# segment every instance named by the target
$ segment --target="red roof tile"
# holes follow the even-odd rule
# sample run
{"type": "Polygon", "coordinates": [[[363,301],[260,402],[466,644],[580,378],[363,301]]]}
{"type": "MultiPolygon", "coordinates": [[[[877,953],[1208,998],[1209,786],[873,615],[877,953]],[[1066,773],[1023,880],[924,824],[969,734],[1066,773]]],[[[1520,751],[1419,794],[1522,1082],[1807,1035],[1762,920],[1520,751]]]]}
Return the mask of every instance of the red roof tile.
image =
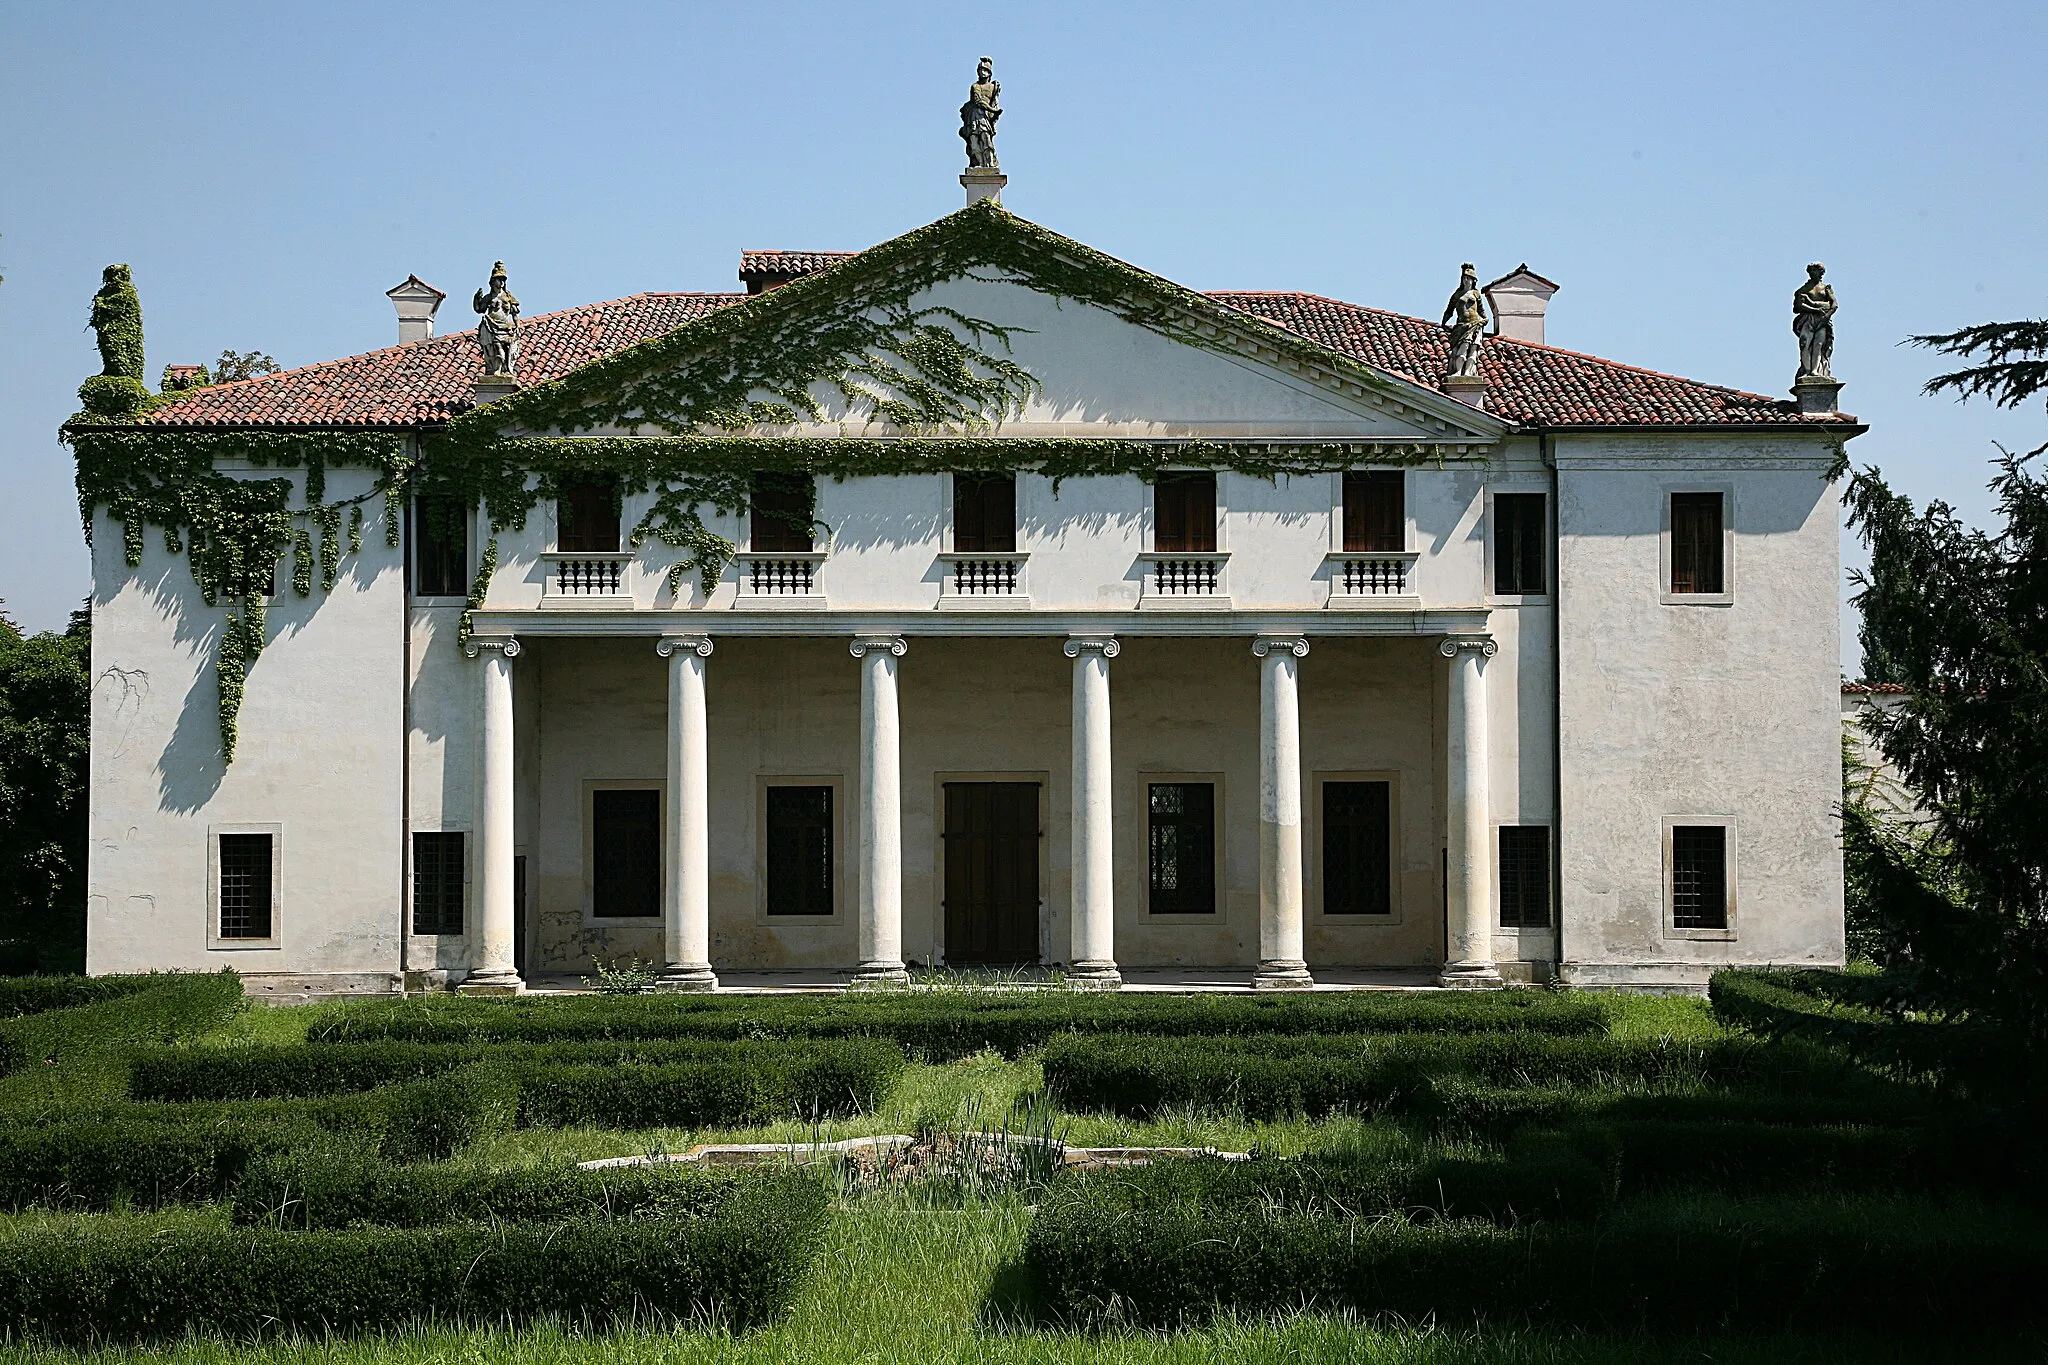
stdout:
{"type": "Polygon", "coordinates": [[[743,254],[738,278],[747,283],[771,280],[783,282],[819,271],[848,258],[857,253],[844,251],[747,250],[743,254]]]}

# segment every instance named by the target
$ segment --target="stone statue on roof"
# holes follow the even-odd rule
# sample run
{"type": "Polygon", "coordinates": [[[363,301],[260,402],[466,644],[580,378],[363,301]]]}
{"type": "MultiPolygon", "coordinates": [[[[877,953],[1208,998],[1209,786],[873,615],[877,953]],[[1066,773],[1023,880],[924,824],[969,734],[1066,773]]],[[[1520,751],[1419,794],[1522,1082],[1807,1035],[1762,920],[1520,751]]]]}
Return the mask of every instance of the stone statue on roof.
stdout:
{"type": "Polygon", "coordinates": [[[490,277],[489,290],[477,290],[473,299],[473,310],[481,316],[477,331],[477,342],[483,357],[486,377],[513,377],[520,349],[518,335],[519,303],[506,286],[507,274],[503,261],[495,263],[490,277]]]}
{"type": "Polygon", "coordinates": [[[1462,267],[1461,281],[1448,302],[1441,322],[1449,329],[1449,351],[1445,379],[1476,378],[1487,317],[1485,300],[1477,282],[1475,264],[1465,263],[1462,267]]]}
{"type": "Polygon", "coordinates": [[[1832,286],[1823,282],[1825,266],[1816,261],[1807,267],[1808,279],[1794,294],[1792,328],[1799,345],[1799,369],[1795,383],[1810,379],[1832,380],[1831,364],[1834,341],[1834,318],[1838,305],[1832,286]]]}
{"type": "Polygon", "coordinates": [[[969,169],[999,170],[994,141],[997,123],[1002,113],[999,103],[1000,83],[993,78],[991,59],[985,56],[979,59],[976,82],[971,86],[968,99],[961,108],[961,137],[966,146],[969,169]]]}

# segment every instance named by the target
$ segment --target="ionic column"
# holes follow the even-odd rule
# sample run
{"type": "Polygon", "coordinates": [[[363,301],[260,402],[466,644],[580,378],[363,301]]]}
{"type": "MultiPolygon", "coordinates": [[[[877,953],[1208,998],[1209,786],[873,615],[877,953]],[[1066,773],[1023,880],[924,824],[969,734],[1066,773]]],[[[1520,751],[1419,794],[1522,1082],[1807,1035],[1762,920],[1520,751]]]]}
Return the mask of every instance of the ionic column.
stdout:
{"type": "Polygon", "coordinates": [[[1112,762],[1108,661],[1120,652],[1120,643],[1112,636],[1075,636],[1065,642],[1064,653],[1074,661],[1072,701],[1072,819],[1070,947],[1067,975],[1078,982],[1113,990],[1122,983],[1115,959],[1112,762]]]}
{"type": "Polygon", "coordinates": [[[1439,643],[1439,652],[1451,660],[1448,694],[1447,873],[1447,950],[1438,984],[1449,987],[1484,988],[1502,984],[1493,960],[1490,905],[1491,837],[1489,816],[1487,715],[1483,678],[1484,661],[1497,653],[1497,643],[1489,636],[1449,636],[1439,643]]]}
{"type": "Polygon", "coordinates": [[[902,955],[901,902],[902,875],[900,743],[897,692],[897,661],[908,649],[900,635],[857,635],[850,645],[851,656],[862,661],[860,772],[861,795],[858,882],[858,937],[860,961],[854,977],[856,983],[901,982],[908,980],[902,955]]]}
{"type": "Polygon", "coordinates": [[[705,687],[706,661],[713,651],[712,639],[699,635],[664,637],[656,643],[656,654],[669,660],[667,827],[665,831],[664,966],[657,987],[662,990],[698,992],[716,990],[717,979],[709,960],[708,739],[705,687]]]}
{"type": "Polygon", "coordinates": [[[1297,674],[1297,661],[1309,652],[1308,640],[1297,637],[1259,637],[1252,645],[1253,654],[1262,661],[1260,705],[1260,959],[1252,981],[1255,989],[1307,989],[1313,984],[1304,959],[1303,902],[1302,782],[1297,674]]]}
{"type": "Polygon", "coordinates": [[[465,993],[514,994],[524,987],[515,965],[514,871],[515,867],[515,739],[511,660],[522,651],[516,637],[472,635],[463,648],[469,658],[481,658],[482,705],[481,709],[482,797],[478,833],[479,914],[471,970],[457,988],[465,993]]]}

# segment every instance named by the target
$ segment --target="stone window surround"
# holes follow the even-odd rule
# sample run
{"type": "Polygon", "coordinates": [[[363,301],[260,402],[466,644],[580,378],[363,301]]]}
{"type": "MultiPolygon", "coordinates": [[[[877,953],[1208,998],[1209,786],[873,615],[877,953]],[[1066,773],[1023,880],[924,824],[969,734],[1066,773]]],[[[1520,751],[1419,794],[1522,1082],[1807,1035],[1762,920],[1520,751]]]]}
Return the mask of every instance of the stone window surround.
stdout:
{"type": "Polygon", "coordinates": [[[1229,918],[1229,898],[1227,836],[1231,828],[1227,808],[1228,791],[1225,774],[1218,771],[1197,771],[1141,766],[1133,772],[1135,792],[1129,804],[1136,814],[1131,828],[1138,834],[1142,856],[1135,861],[1141,916],[1146,922],[1164,924],[1207,925],[1222,924],[1229,918]],[[1150,787],[1156,783],[1207,784],[1213,786],[1212,829],[1213,883],[1216,907],[1208,913],[1153,911],[1151,903],[1150,840],[1151,830],[1150,787]]]}
{"type": "Polygon", "coordinates": [[[464,592],[457,594],[419,594],[413,590],[417,582],[418,565],[414,562],[419,533],[419,497],[407,499],[405,510],[406,522],[402,529],[405,543],[405,585],[410,603],[418,607],[467,606],[467,585],[475,575],[479,551],[475,509],[466,512],[467,523],[465,528],[466,550],[463,569],[464,592]]]}
{"type": "Polygon", "coordinates": [[[753,899],[753,924],[758,928],[793,930],[839,928],[850,922],[849,883],[853,872],[849,862],[847,779],[843,773],[797,772],[758,772],[754,779],[752,835],[753,899]],[[769,915],[767,904],[767,822],[767,791],[772,787],[809,787],[826,786],[832,790],[832,911],[824,915],[769,915]]]}
{"type": "MultiPolygon", "coordinates": [[[[667,784],[664,778],[584,778],[579,787],[579,820],[581,832],[581,924],[586,927],[660,927],[663,922],[660,913],[650,916],[600,916],[595,913],[594,892],[594,793],[603,790],[654,790],[658,792],[658,828],[666,835],[668,802],[667,784]]],[[[656,903],[659,910],[666,895],[666,860],[664,856],[656,903]]]]}
{"type": "Polygon", "coordinates": [[[1661,605],[1726,607],[1734,604],[1738,570],[1734,529],[1737,518],[1736,488],[1732,480],[1720,478],[1674,478],[1664,479],[1659,485],[1660,551],[1658,571],[1659,601],[1661,605]],[[1722,551],[1723,591],[1719,593],[1680,594],[1671,592],[1673,556],[1672,495],[1681,493],[1719,493],[1722,498],[1722,551]]]}
{"type": "MultiPolygon", "coordinates": [[[[1555,491],[1547,477],[1531,473],[1502,475],[1489,480],[1484,492],[1485,535],[1483,539],[1483,599],[1488,606],[1548,605],[1553,599],[1558,577],[1556,524],[1557,506],[1555,491]],[[1546,531],[1545,538],[1545,580],[1549,590],[1542,593],[1522,594],[1502,594],[1494,592],[1496,543],[1494,504],[1496,494],[1541,494],[1545,500],[1546,531]]],[[[1666,492],[1660,495],[1664,498],[1663,543],[1660,584],[1669,586],[1669,496],[1666,492]]],[[[1687,597],[1679,600],[1690,602],[1697,599],[1687,597]]]]}
{"type": "Polygon", "coordinates": [[[1398,927],[1404,920],[1403,892],[1402,787],[1403,773],[1397,769],[1316,769],[1310,775],[1311,802],[1306,814],[1304,833],[1309,842],[1304,859],[1308,912],[1319,928],[1374,929],[1398,927]],[[1329,782],[1383,782],[1389,785],[1389,913],[1385,916],[1327,912],[1324,908],[1323,835],[1324,785],[1329,782]]]}
{"type": "Polygon", "coordinates": [[[1556,822],[1548,816],[1501,816],[1493,819],[1493,851],[1490,896],[1493,908],[1495,936],[1502,942],[1517,941],[1521,945],[1519,956],[1524,960],[1547,959],[1560,917],[1558,887],[1560,866],[1556,822]],[[1549,899],[1550,925],[1546,927],[1505,926],[1501,924],[1500,833],[1501,828],[1525,828],[1540,827],[1548,831],[1548,851],[1550,876],[1549,899]]]}
{"type": "Polygon", "coordinates": [[[206,946],[209,951],[281,950],[282,922],[284,909],[282,872],[283,854],[281,822],[220,822],[207,825],[207,903],[206,946]],[[271,934],[264,938],[222,937],[219,932],[221,866],[219,838],[223,834],[268,834],[271,838],[271,934]]]}
{"type": "MultiPolygon", "coordinates": [[[[406,936],[415,940],[424,940],[434,943],[464,939],[470,936],[472,920],[476,911],[475,897],[476,869],[479,842],[473,829],[465,824],[428,821],[409,825],[404,846],[406,899],[405,916],[406,936]],[[455,833],[463,835],[463,871],[464,929],[458,933],[421,933],[413,930],[417,869],[415,865],[413,834],[455,833]]],[[[525,848],[522,844],[515,852],[523,857],[525,848]]]]}
{"type": "Polygon", "coordinates": [[[1737,818],[1732,814],[1684,814],[1664,816],[1662,822],[1662,900],[1660,919],[1664,937],[1669,940],[1732,941],[1738,939],[1740,898],[1738,881],[1739,849],[1737,818]],[[1719,826],[1725,829],[1724,871],[1727,906],[1727,920],[1725,929],[1680,929],[1674,925],[1674,828],[1680,826],[1719,826]]]}

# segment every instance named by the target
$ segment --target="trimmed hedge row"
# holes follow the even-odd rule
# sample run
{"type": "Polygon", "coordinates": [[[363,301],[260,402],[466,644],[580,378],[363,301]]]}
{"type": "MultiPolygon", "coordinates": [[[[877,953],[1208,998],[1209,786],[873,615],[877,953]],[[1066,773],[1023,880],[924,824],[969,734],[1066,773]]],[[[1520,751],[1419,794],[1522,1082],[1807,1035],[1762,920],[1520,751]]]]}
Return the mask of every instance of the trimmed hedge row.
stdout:
{"type": "Polygon", "coordinates": [[[1449,996],[1412,996],[1370,993],[1268,997],[1220,996],[1173,997],[1055,991],[1031,996],[895,993],[885,999],[793,997],[739,1000],[667,996],[581,997],[511,1003],[450,1000],[357,1003],[315,1026],[308,1038],[318,1044],[391,1040],[449,1043],[685,1039],[877,1037],[891,1039],[930,1061],[952,1060],[989,1048],[1013,1056],[1063,1033],[1130,1033],[1160,1036],[1237,1036],[1310,1033],[1469,1033],[1511,1030],[1572,1035],[1604,1034],[1606,1013],[1598,1002],[1534,992],[1513,991],[1449,996]]]}
{"type": "Polygon", "coordinates": [[[98,977],[25,975],[0,978],[0,1019],[10,1019],[125,997],[165,984],[167,978],[161,974],[98,977]]]}
{"type": "Polygon", "coordinates": [[[1675,1087],[1738,1083],[1761,1089],[1866,1089],[1873,1083],[1838,1058],[1812,1050],[1758,1045],[1746,1040],[1686,1041],[1567,1037],[1527,1032],[1437,1036],[1159,1039],[1129,1035],[1069,1036],[1048,1045],[1042,1060],[1047,1091],[1065,1108],[1140,1117],[1171,1108],[1226,1109],[1257,1118],[1336,1111],[1440,1113],[1439,1088],[1449,1081],[1503,1088],[1510,1098],[1530,1087],[1646,1086],[1675,1087]]]}
{"type": "Polygon", "coordinates": [[[320,1130],[308,1121],[296,1124],[215,1119],[185,1124],[102,1118],[23,1128],[0,1129],[0,1208],[11,1212],[31,1207],[55,1209],[104,1209],[123,1203],[147,1209],[221,1198],[255,1155],[288,1150],[321,1138],[320,1130]]]}
{"type": "Polygon", "coordinates": [[[81,1342],[154,1340],[200,1331],[242,1337],[279,1332],[363,1331],[427,1322],[522,1322],[548,1316],[602,1327],[622,1320],[709,1320],[745,1329],[786,1307],[818,1242],[825,1212],[825,1192],[814,1182],[786,1182],[745,1187],[725,1207],[704,1218],[672,1220],[588,1220],[551,1224],[300,1232],[227,1226],[161,1228],[122,1219],[47,1225],[0,1239],[0,1330],[12,1335],[81,1342]]]}
{"type": "Polygon", "coordinates": [[[1992,1193],[2021,1193],[2039,1188],[2043,1171],[2037,1136],[2004,1122],[1941,1123],[1895,1128],[1853,1126],[1801,1127],[1775,1123],[1622,1120],[1564,1128],[1559,1137],[1572,1142],[1609,1141],[1618,1149],[1621,1189],[1627,1196],[1691,1188],[1745,1192],[1813,1186],[1840,1192],[1977,1189],[1992,1193]]]}
{"type": "Polygon", "coordinates": [[[713,1174],[680,1166],[574,1169],[485,1170],[441,1164],[398,1165],[363,1154],[276,1155],[254,1161],[232,1187],[232,1205],[235,1222],[301,1229],[331,1229],[364,1226],[427,1227],[459,1222],[557,1222],[595,1218],[695,1218],[716,1214],[753,1185],[792,1180],[817,1185],[815,1177],[788,1173],[713,1174]]]}
{"type": "Polygon", "coordinates": [[[125,995],[21,1017],[0,1025],[0,1059],[20,1057],[22,1070],[0,1081],[0,1122],[69,1118],[83,1109],[118,1097],[125,1089],[130,1054],[137,1046],[178,1041],[216,1028],[246,1006],[240,977],[230,970],[207,974],[162,974],[140,979],[150,984],[125,995]]]}
{"type": "Polygon", "coordinates": [[[2035,1291],[2048,1266],[2048,1232],[2037,1221],[1979,1208],[1903,1201],[1640,1201],[1596,1220],[1503,1227],[1470,1219],[1433,1223],[1319,1216],[1256,1202],[1222,1206],[1170,1201],[1141,1207],[1093,1198],[1080,1187],[1048,1198],[1029,1229],[1022,1255],[1043,1310],[1068,1321],[1176,1324],[1224,1311],[1263,1312],[1314,1306],[1406,1321],[1541,1323],[1554,1328],[1675,1334],[1727,1330],[1882,1331],[1919,1337],[2010,1329],[2048,1323],[2048,1300],[2035,1291]]]}

